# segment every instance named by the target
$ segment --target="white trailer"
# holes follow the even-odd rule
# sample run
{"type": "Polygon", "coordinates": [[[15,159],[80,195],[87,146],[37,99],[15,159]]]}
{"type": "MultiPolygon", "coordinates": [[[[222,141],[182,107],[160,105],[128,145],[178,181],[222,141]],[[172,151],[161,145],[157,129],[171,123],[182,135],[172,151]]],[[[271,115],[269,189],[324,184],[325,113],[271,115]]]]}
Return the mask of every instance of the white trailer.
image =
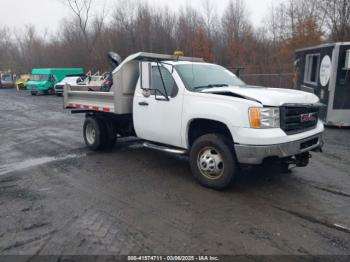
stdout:
{"type": "Polygon", "coordinates": [[[295,55],[295,64],[297,83],[297,88],[303,91],[309,92],[317,95],[325,106],[321,110],[320,118],[324,121],[326,125],[350,127],[350,42],[339,42],[337,43],[331,43],[300,49],[296,50],[295,55]]]}
{"type": "Polygon", "coordinates": [[[75,91],[74,86],[66,85],[64,93],[64,107],[75,113],[85,113],[86,117],[83,134],[85,142],[90,149],[97,150],[114,146],[117,137],[134,136],[144,141],[144,146],[162,151],[179,154],[188,154],[193,175],[202,185],[217,189],[222,189],[230,185],[238,173],[240,164],[258,165],[267,160],[275,159],[286,169],[291,163],[300,166],[307,166],[311,151],[322,149],[322,140],[323,124],[318,118],[320,104],[316,95],[300,91],[250,86],[246,85],[230,71],[218,65],[206,63],[200,58],[181,57],[170,55],[138,53],[127,57],[113,72],[113,85],[110,92],[75,91]]]}

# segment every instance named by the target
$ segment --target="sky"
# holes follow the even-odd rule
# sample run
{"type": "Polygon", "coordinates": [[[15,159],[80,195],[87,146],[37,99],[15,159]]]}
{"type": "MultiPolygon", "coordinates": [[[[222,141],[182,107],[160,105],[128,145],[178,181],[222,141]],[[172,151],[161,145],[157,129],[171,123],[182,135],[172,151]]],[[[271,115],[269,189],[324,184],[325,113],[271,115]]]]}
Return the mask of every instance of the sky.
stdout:
{"type": "MultiPolygon", "coordinates": [[[[6,26],[20,31],[24,26],[30,24],[35,26],[41,32],[54,32],[59,28],[60,24],[64,18],[68,18],[72,15],[71,11],[62,3],[65,0],[0,0],[0,26],[6,26]]],[[[262,25],[263,18],[267,15],[272,5],[275,5],[286,0],[244,0],[250,16],[250,20],[256,28],[262,25]]],[[[189,4],[196,8],[201,9],[201,0],[138,0],[141,1],[148,1],[151,5],[158,6],[163,6],[168,5],[172,9],[176,9],[189,4]]],[[[108,7],[118,0],[95,0],[96,8],[101,8],[104,4],[108,7]]],[[[216,9],[219,14],[222,13],[229,0],[216,0],[217,5],[216,9]]]]}

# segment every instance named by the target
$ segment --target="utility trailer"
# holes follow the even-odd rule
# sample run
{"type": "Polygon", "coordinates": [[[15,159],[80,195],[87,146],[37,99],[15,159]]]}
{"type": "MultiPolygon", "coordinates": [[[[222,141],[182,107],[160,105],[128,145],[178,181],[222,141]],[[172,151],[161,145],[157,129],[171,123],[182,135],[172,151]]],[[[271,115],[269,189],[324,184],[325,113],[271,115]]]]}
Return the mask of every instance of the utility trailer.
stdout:
{"type": "Polygon", "coordinates": [[[313,94],[295,90],[268,88],[247,85],[230,71],[218,65],[206,63],[200,58],[147,53],[138,53],[128,57],[123,61],[113,61],[117,66],[112,73],[113,83],[108,92],[98,92],[79,89],[75,86],[64,85],[64,107],[75,113],[84,113],[86,117],[84,123],[83,134],[86,145],[93,151],[113,147],[117,138],[133,136],[139,138],[145,147],[170,153],[188,155],[192,173],[200,184],[216,189],[227,188],[238,174],[240,165],[260,165],[266,161],[275,160],[285,170],[292,164],[300,167],[308,165],[311,151],[318,150],[322,147],[323,123],[318,119],[319,109],[319,99],[313,94]]]}
{"type": "Polygon", "coordinates": [[[320,45],[296,50],[295,55],[295,63],[297,86],[298,89],[315,94],[319,97],[321,102],[326,106],[321,109],[320,117],[324,121],[326,125],[335,126],[350,126],[350,42],[339,42],[320,45]]]}

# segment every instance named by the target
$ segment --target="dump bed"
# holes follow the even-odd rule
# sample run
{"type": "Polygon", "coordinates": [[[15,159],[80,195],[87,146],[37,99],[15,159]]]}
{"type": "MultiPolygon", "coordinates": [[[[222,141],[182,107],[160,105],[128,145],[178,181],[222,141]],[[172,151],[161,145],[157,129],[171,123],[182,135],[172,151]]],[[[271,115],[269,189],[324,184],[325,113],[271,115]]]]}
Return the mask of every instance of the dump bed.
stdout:
{"type": "Polygon", "coordinates": [[[64,88],[64,107],[67,109],[75,109],[88,110],[108,112],[115,113],[114,98],[114,92],[96,92],[88,91],[86,86],[79,86],[79,88],[85,87],[87,90],[82,90],[76,91],[73,86],[66,84],[64,88]]]}
{"type": "Polygon", "coordinates": [[[89,86],[79,85],[74,86],[70,85],[66,85],[64,88],[64,107],[67,109],[73,109],[88,110],[108,112],[118,114],[132,114],[132,105],[134,92],[140,75],[139,65],[140,61],[147,61],[154,62],[179,60],[184,61],[203,62],[202,58],[181,57],[170,55],[147,53],[141,52],[128,56],[113,72],[113,85],[110,92],[103,92],[89,91],[89,86]]]}

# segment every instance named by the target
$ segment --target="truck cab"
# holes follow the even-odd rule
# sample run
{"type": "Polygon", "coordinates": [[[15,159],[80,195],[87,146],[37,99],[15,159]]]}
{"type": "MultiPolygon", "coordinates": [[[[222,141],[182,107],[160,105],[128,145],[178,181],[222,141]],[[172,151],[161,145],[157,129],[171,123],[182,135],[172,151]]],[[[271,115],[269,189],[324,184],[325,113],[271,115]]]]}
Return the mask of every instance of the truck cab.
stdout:
{"type": "Polygon", "coordinates": [[[15,87],[15,83],[13,75],[11,72],[0,72],[0,88],[11,88],[15,87]]]}
{"type": "Polygon", "coordinates": [[[139,53],[129,57],[113,71],[113,85],[110,92],[75,91],[70,85],[65,86],[64,99],[65,107],[77,113],[86,113],[86,119],[83,132],[85,141],[89,148],[95,150],[106,148],[114,144],[117,136],[135,136],[142,140],[145,147],[172,153],[188,155],[193,175],[202,185],[216,189],[227,188],[238,174],[240,165],[259,165],[269,159],[275,159],[285,166],[292,164],[302,167],[308,164],[310,151],[322,148],[323,123],[318,119],[320,104],[316,95],[295,90],[267,88],[247,85],[230,71],[216,64],[205,63],[202,59],[143,53],[139,53]]]}

